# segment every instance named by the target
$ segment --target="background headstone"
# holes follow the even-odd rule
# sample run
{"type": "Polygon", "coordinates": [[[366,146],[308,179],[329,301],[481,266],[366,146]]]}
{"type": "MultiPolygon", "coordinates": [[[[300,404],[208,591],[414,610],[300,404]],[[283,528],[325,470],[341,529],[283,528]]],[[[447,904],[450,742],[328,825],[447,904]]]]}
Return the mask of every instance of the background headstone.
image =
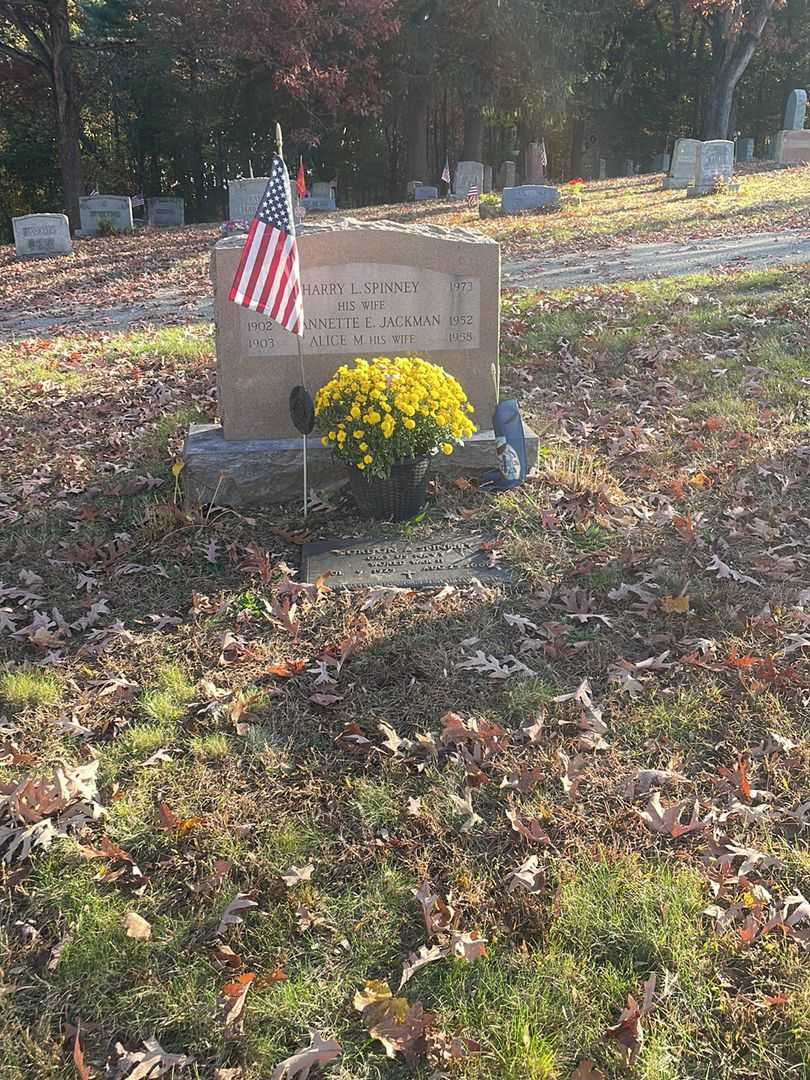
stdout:
{"type": "Polygon", "coordinates": [[[670,168],[670,155],[666,153],[659,153],[654,157],[652,166],[653,172],[668,172],[670,168]]]}
{"type": "Polygon", "coordinates": [[[501,166],[498,173],[498,187],[502,190],[508,187],[514,187],[516,178],[516,163],[512,161],[504,161],[501,166]]]}
{"type": "Polygon", "coordinates": [[[635,175],[635,163],[633,159],[624,159],[623,164],[623,170],[622,175],[625,177],[630,177],[635,175]]]}
{"type": "Polygon", "coordinates": [[[710,140],[699,144],[696,157],[694,178],[688,189],[688,196],[706,195],[713,191],[719,179],[730,184],[733,175],[734,145],[730,140],[710,140]]]}
{"type": "Polygon", "coordinates": [[[511,215],[552,206],[559,206],[560,196],[559,190],[555,187],[546,185],[524,185],[503,188],[502,209],[504,214],[511,215]]]}
{"type": "Polygon", "coordinates": [[[803,89],[794,89],[787,98],[784,122],[784,130],[800,130],[804,128],[808,99],[807,91],[803,89]]]}
{"type": "Polygon", "coordinates": [[[318,181],[313,183],[311,187],[310,195],[301,201],[307,210],[334,211],[336,208],[336,189],[334,183],[318,181]]]}
{"type": "Polygon", "coordinates": [[[484,174],[484,166],[482,162],[468,161],[458,161],[454,178],[454,192],[459,198],[464,198],[472,187],[477,186],[479,194],[483,192],[484,174]]]}
{"type": "Polygon", "coordinates": [[[68,219],[66,215],[54,213],[41,213],[11,218],[12,222],[16,256],[21,257],[31,257],[64,254],[69,254],[73,251],[68,219]]]}
{"type": "Polygon", "coordinates": [[[701,141],[693,139],[681,138],[676,141],[673,150],[669,176],[664,181],[664,189],[683,189],[688,187],[694,176],[697,151],[701,141]]]}
{"type": "Polygon", "coordinates": [[[600,158],[598,162],[598,179],[603,180],[607,178],[607,162],[605,158],[600,158]]]}
{"type": "Polygon", "coordinates": [[[422,180],[410,180],[406,186],[406,197],[409,202],[415,198],[415,192],[416,188],[423,185],[422,180]]]}
{"type": "Polygon", "coordinates": [[[810,129],[802,130],[787,130],[777,133],[775,151],[777,162],[785,165],[806,163],[810,162],[810,129]]]}
{"type": "Polygon", "coordinates": [[[736,146],[737,154],[737,160],[742,163],[752,162],[754,158],[755,139],[748,137],[738,139],[736,146]]]}
{"type": "Polygon", "coordinates": [[[493,189],[493,166],[485,164],[483,168],[483,193],[491,193],[493,189]]]}
{"type": "Polygon", "coordinates": [[[101,221],[109,221],[114,229],[118,232],[133,231],[132,205],[130,196],[104,195],[96,195],[79,198],[81,232],[85,235],[98,235],[101,221]]]}
{"type": "Polygon", "coordinates": [[[421,201],[438,199],[439,195],[437,187],[429,185],[420,184],[415,187],[413,197],[415,201],[421,201]]]}
{"type": "Polygon", "coordinates": [[[180,197],[153,197],[147,199],[147,221],[150,226],[184,226],[184,199],[180,197]]]}
{"type": "MultiPolygon", "coordinates": [[[[499,244],[484,235],[468,231],[386,222],[362,222],[349,219],[321,225],[303,224],[298,234],[306,331],[302,341],[307,387],[313,395],[341,366],[359,356],[415,354],[442,366],[459,380],[476,410],[474,420],[480,428],[490,428],[496,401],[491,366],[498,363],[500,260],[499,244]]],[[[291,388],[302,381],[296,338],[270,319],[228,301],[228,294],[245,236],[234,236],[219,241],[213,249],[211,267],[215,293],[217,374],[219,406],[225,440],[276,439],[294,435],[287,405],[291,388]]]]}
{"type": "Polygon", "coordinates": [[[533,142],[528,145],[526,161],[527,165],[527,169],[526,184],[538,184],[545,180],[546,174],[546,170],[544,162],[544,148],[542,142],[533,142]]]}
{"type": "Polygon", "coordinates": [[[228,180],[228,219],[234,221],[246,220],[250,221],[254,215],[269,181],[268,177],[228,180]]]}

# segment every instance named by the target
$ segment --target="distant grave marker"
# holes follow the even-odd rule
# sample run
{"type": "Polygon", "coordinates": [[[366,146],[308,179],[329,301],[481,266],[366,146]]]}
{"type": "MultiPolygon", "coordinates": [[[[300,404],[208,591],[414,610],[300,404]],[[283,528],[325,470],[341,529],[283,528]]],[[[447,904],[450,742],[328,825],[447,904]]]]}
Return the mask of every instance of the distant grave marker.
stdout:
{"type": "Polygon", "coordinates": [[[687,190],[688,197],[707,195],[714,191],[719,183],[730,185],[733,175],[734,153],[734,143],[729,140],[710,140],[698,144],[693,181],[687,190]]]}
{"type": "Polygon", "coordinates": [[[695,174],[695,168],[698,148],[701,141],[693,139],[682,138],[677,140],[673,149],[669,176],[665,178],[663,185],[664,189],[684,189],[688,188],[695,174]]]}
{"type": "Polygon", "coordinates": [[[22,258],[70,254],[72,250],[69,222],[66,215],[53,213],[43,213],[16,217],[12,219],[16,256],[22,258]]]}
{"type": "Polygon", "coordinates": [[[130,196],[104,195],[93,195],[79,198],[80,221],[82,234],[88,236],[99,235],[103,223],[107,221],[116,232],[133,232],[132,202],[130,196]]]}
{"type": "Polygon", "coordinates": [[[150,226],[159,227],[175,227],[184,225],[184,199],[180,197],[168,197],[162,196],[147,199],[147,221],[150,226]]]}

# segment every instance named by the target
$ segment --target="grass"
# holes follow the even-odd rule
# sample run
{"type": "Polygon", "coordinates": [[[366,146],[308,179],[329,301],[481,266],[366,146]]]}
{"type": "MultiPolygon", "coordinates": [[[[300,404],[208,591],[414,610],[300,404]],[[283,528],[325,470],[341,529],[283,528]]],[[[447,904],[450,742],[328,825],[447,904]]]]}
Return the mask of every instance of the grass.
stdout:
{"type": "Polygon", "coordinates": [[[406,598],[362,611],[362,596],[328,593],[315,605],[299,597],[297,636],[266,618],[266,602],[278,599],[279,570],[268,583],[245,567],[245,547],[256,544],[274,567],[298,558],[281,533],[306,529],[314,538],[356,534],[362,527],[341,495],[334,511],[302,520],[297,506],[204,513],[177,503],[171,469],[188,416],[211,415],[210,329],[206,326],[75,336],[0,348],[1,577],[13,630],[0,634],[1,784],[10,785],[99,758],[100,817],[0,871],[8,900],[0,917],[0,967],[13,992],[0,995],[0,1054],[9,1080],[72,1077],[70,1026],[80,1021],[85,1058],[100,1076],[117,1040],[132,1051],[154,1034],[168,1051],[193,1055],[192,1078],[239,1066],[246,1080],[265,1078],[315,1030],[342,1043],[344,1056],[324,1074],[342,1080],[427,1079],[446,1065],[389,1058],[367,1034],[352,999],[368,979],[386,979],[396,992],[405,959],[427,942],[415,889],[427,879],[454,909],[456,928],[486,938],[487,955],[473,963],[451,955],[419,969],[401,992],[431,1012],[441,1033],[476,1039],[482,1051],[448,1069],[461,1080],[567,1080],[586,1057],[610,1080],[772,1080],[807,1076],[810,992],[804,948],[788,936],[770,932],[746,946],[736,926],[715,934],[707,906],[735,901],[755,916],[750,882],[714,897],[708,832],[670,837],[649,832],[641,817],[649,797],[626,794],[638,769],[671,769],[683,777],[661,795],[663,804],[697,798],[700,815],[727,813],[733,800],[722,772],[747,761],[753,787],[770,792],[770,820],[718,819],[715,832],[779,858],[753,881],[779,899],[810,888],[807,833],[783,814],[804,798],[810,761],[807,709],[807,423],[810,416],[810,304],[806,267],[753,274],[719,274],[503,299],[504,383],[544,441],[539,469],[523,488],[496,498],[443,483],[416,537],[447,529],[447,515],[498,536],[519,577],[514,588],[406,598]],[[385,747],[381,724],[425,747],[448,711],[507,729],[510,744],[490,758],[471,746],[466,761],[446,748],[409,760],[385,747]],[[638,1060],[629,1071],[607,1030],[653,974],[658,983],[638,1060]],[[254,971],[242,1032],[227,1038],[217,999],[226,981],[254,971]],[[456,665],[475,650],[524,661],[530,672],[500,680],[456,665]],[[257,903],[221,935],[241,963],[224,971],[215,947],[221,914],[240,892],[257,903]],[[586,677],[605,743],[589,750],[572,695],[586,677]],[[536,894],[507,889],[507,879],[533,853],[545,878],[536,894]],[[507,809],[538,820],[550,841],[533,847],[510,827],[507,809]],[[584,758],[574,799],[563,788],[560,753],[584,758]],[[315,686],[319,664],[352,645],[332,684],[315,686]],[[153,926],[148,942],[127,938],[122,920],[134,910],[153,926]],[[774,732],[797,744],[788,753],[757,751],[774,732]],[[104,835],[136,864],[96,854],[104,835]],[[657,657],[661,666],[631,668],[638,686],[622,684],[623,666],[657,657]],[[667,613],[660,598],[688,595],[688,611],[667,613]],[[42,579],[28,601],[14,590],[32,572],[42,579]],[[708,570],[714,556],[754,584],[708,570]],[[310,864],[312,878],[288,885],[281,875],[310,864]],[[475,822],[459,803],[469,774],[475,822]],[[514,790],[521,770],[532,770],[534,788],[514,790]],[[35,640],[26,635],[35,611],[44,629],[35,640]],[[331,706],[311,701],[315,691],[336,694],[331,706]],[[75,430],[60,423],[67,411],[83,418],[75,430]],[[523,634],[505,615],[533,623],[523,634]]]}

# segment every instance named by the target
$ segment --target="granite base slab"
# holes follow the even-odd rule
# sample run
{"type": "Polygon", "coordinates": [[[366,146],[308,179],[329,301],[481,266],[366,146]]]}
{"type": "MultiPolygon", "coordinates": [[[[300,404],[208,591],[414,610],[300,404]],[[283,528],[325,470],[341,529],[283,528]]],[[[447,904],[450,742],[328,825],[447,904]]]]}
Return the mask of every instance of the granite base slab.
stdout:
{"type": "MultiPolygon", "coordinates": [[[[246,506],[289,502],[302,499],[303,461],[301,438],[225,441],[220,424],[192,424],[185,442],[183,479],[186,499],[206,505],[246,506]]],[[[445,477],[476,476],[496,467],[495,440],[494,431],[480,431],[450,456],[437,455],[433,464],[434,473],[445,477]]],[[[335,461],[329,449],[322,446],[317,435],[308,440],[308,483],[310,488],[321,491],[339,486],[347,480],[346,472],[335,461]]],[[[528,461],[530,469],[536,464],[539,450],[539,438],[530,428],[525,428],[528,461]]]]}

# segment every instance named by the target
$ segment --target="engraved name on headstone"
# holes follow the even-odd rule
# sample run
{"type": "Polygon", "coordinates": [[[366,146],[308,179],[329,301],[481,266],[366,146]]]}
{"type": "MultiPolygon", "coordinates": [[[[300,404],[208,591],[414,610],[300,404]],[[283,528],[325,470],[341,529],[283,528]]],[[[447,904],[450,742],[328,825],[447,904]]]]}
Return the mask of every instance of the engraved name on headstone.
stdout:
{"type": "Polygon", "coordinates": [[[184,225],[184,199],[180,197],[172,197],[162,196],[147,199],[147,217],[149,226],[164,227],[180,226],[184,225]]]}
{"type": "Polygon", "coordinates": [[[729,140],[710,140],[699,144],[696,158],[694,179],[688,190],[689,196],[710,194],[719,183],[728,183],[732,180],[734,157],[734,143],[729,140]]]}
{"type": "Polygon", "coordinates": [[[228,216],[231,221],[248,221],[252,219],[268,183],[268,177],[228,180],[228,216]]]}
{"type": "Polygon", "coordinates": [[[511,583],[512,573],[505,567],[491,565],[490,552],[483,547],[488,538],[480,535],[466,536],[449,534],[432,536],[423,540],[378,539],[330,540],[303,545],[301,579],[312,582],[322,575],[329,574],[327,581],[331,588],[356,588],[378,585],[412,588],[430,587],[467,582],[475,578],[482,581],[511,583]]]}
{"type": "Polygon", "coordinates": [[[72,245],[68,218],[64,214],[45,213],[20,216],[12,219],[16,255],[22,258],[72,253],[72,245]]]}

